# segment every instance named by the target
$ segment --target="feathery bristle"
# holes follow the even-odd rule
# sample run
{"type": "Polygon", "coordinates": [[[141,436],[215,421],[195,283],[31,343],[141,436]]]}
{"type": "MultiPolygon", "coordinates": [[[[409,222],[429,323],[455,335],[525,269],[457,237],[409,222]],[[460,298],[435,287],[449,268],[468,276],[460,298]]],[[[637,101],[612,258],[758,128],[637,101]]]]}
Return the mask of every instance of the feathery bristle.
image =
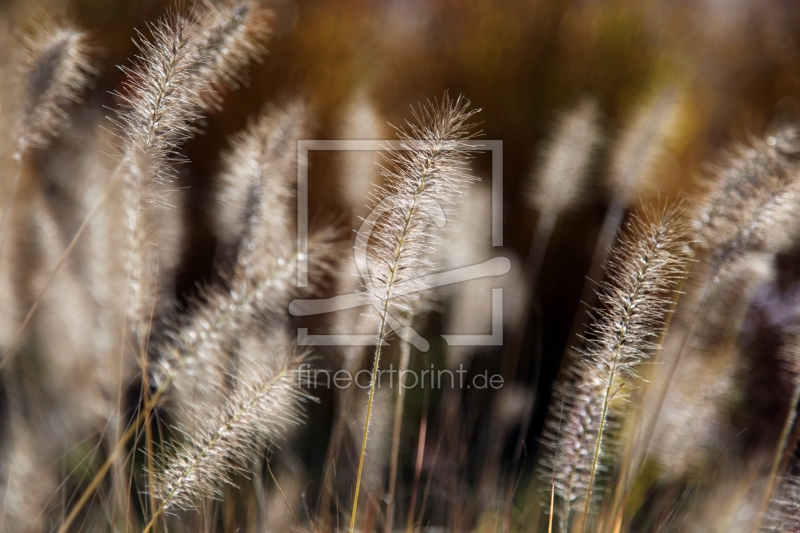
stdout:
{"type": "MultiPolygon", "coordinates": [[[[402,150],[388,150],[387,160],[390,165],[381,169],[387,183],[376,190],[373,216],[382,215],[371,235],[370,243],[363,243],[372,259],[368,286],[363,293],[366,298],[377,301],[381,309],[379,321],[394,308],[404,313],[409,310],[404,294],[424,289],[417,278],[434,268],[430,258],[435,249],[435,227],[444,224],[453,204],[465,193],[469,184],[477,179],[468,172],[469,146],[464,142],[474,136],[469,119],[480,110],[469,110],[469,102],[462,97],[452,100],[446,93],[440,104],[435,103],[414,111],[415,123],[407,122],[408,130],[398,129],[402,150]],[[401,282],[407,288],[402,292],[394,290],[401,282]]],[[[381,330],[379,338],[383,339],[386,332],[381,330]]]]}
{"type": "Polygon", "coordinates": [[[608,448],[604,427],[624,415],[625,399],[638,378],[636,366],[658,347],[653,340],[661,331],[675,287],[683,276],[688,250],[683,240],[685,230],[676,208],[663,211],[646,211],[645,215],[631,223],[615,249],[608,269],[609,281],[602,284],[599,296],[602,307],[594,311],[595,319],[588,331],[585,343],[567,381],[558,385],[551,406],[551,419],[546,441],[553,453],[540,472],[548,482],[555,476],[555,490],[566,510],[561,520],[568,520],[568,511],[583,503],[593,491],[593,482],[599,463],[595,454],[608,448]]]}
{"type": "Polygon", "coordinates": [[[216,211],[217,225],[221,240],[229,247],[239,246],[238,262],[246,261],[250,263],[258,261],[257,254],[268,252],[272,243],[288,239],[292,221],[292,203],[296,179],[297,151],[297,141],[305,137],[309,130],[309,118],[305,103],[301,100],[296,100],[281,106],[271,106],[232,141],[232,150],[223,156],[227,165],[220,178],[221,182],[216,211]]]}
{"type": "Polygon", "coordinates": [[[84,33],[65,27],[59,27],[48,24],[38,30],[36,34],[25,39],[25,53],[22,63],[20,95],[24,100],[17,157],[28,147],[45,147],[53,136],[67,124],[67,107],[80,101],[80,94],[96,71],[90,58],[91,48],[84,33]]]}
{"type": "Polygon", "coordinates": [[[761,139],[753,139],[749,143],[737,145],[716,172],[716,185],[699,208],[697,219],[697,231],[701,247],[708,250],[713,256],[713,262],[720,265],[748,251],[775,252],[780,251],[793,242],[797,234],[800,221],[797,200],[800,196],[800,173],[797,167],[797,162],[800,155],[800,133],[791,125],[761,139]]]}
{"type": "Polygon", "coordinates": [[[270,359],[271,363],[263,367],[260,374],[244,376],[235,383],[234,388],[222,403],[202,404],[203,415],[193,419],[197,426],[181,428],[188,436],[188,442],[169,453],[165,468],[157,476],[155,488],[163,509],[182,508],[188,510],[199,497],[214,497],[220,495],[220,485],[231,482],[231,474],[236,473],[248,474],[249,462],[260,455],[266,443],[274,443],[283,436],[288,427],[298,424],[302,417],[302,404],[310,398],[302,389],[302,373],[299,366],[304,362],[304,356],[297,353],[291,345],[275,347],[270,359]]]}
{"type": "Polygon", "coordinates": [[[560,116],[554,129],[553,137],[543,143],[539,156],[541,161],[530,183],[527,193],[527,199],[529,206],[540,213],[545,212],[560,213],[570,208],[581,199],[585,186],[585,181],[589,173],[589,168],[601,138],[598,122],[598,105],[592,100],[584,99],[574,109],[560,116]]]}
{"type": "Polygon", "coordinates": [[[678,93],[675,89],[667,89],[657,95],[636,112],[618,139],[611,158],[610,180],[611,188],[626,206],[645,193],[651,181],[657,176],[658,165],[676,129],[679,108],[678,93]]]}
{"type": "Polygon", "coordinates": [[[202,0],[201,6],[197,11],[197,17],[206,34],[206,42],[204,46],[207,53],[207,59],[199,65],[199,78],[206,86],[200,90],[204,109],[219,109],[222,101],[220,91],[224,88],[236,89],[247,81],[245,70],[251,60],[259,60],[266,52],[265,43],[271,32],[272,13],[255,1],[232,2],[228,1],[217,3],[210,0],[202,0]]]}

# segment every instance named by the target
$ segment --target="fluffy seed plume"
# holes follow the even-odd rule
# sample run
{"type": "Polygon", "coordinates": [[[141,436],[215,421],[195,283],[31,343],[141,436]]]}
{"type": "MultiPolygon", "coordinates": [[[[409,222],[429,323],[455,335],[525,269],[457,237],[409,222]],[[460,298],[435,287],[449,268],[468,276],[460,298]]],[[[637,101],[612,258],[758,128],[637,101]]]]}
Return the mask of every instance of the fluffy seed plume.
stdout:
{"type": "Polygon", "coordinates": [[[16,165],[0,218],[0,257],[2,257],[16,200],[17,190],[22,173],[21,161],[24,153],[30,148],[44,148],[68,123],[67,106],[79,102],[80,94],[96,71],[90,59],[90,50],[85,34],[69,28],[45,22],[35,34],[24,39],[23,53],[16,78],[22,81],[17,84],[17,96],[22,104],[15,133],[17,137],[13,155],[16,165]]]}
{"type": "Polygon", "coordinates": [[[202,0],[200,7],[196,10],[199,21],[206,33],[205,47],[208,53],[205,61],[200,64],[199,78],[206,86],[199,89],[204,109],[220,109],[222,101],[221,91],[226,88],[236,89],[246,82],[245,70],[251,60],[259,60],[266,52],[265,43],[271,32],[272,13],[255,1],[232,2],[228,1],[217,3],[210,0],[202,0]]]}
{"type": "MultiPolygon", "coordinates": [[[[275,249],[255,265],[258,270],[238,270],[228,277],[225,286],[213,286],[201,291],[200,296],[191,302],[191,308],[186,317],[174,327],[170,342],[161,349],[162,358],[153,380],[159,390],[165,390],[173,384],[182,406],[189,415],[194,416],[193,407],[195,400],[217,398],[223,384],[229,377],[228,358],[231,346],[263,328],[263,324],[278,310],[286,309],[292,297],[296,295],[295,279],[299,256],[296,251],[284,245],[283,251],[275,249]]],[[[311,237],[308,249],[308,264],[316,270],[310,273],[310,279],[320,279],[331,265],[335,249],[332,236],[325,231],[311,237]]]]}
{"type": "Polygon", "coordinates": [[[137,336],[137,345],[142,346],[148,333],[147,323],[155,295],[155,284],[157,263],[151,241],[153,220],[150,204],[160,201],[158,196],[159,186],[170,179],[171,169],[170,162],[178,158],[177,147],[192,134],[192,122],[199,117],[200,100],[194,89],[198,84],[197,67],[203,56],[204,34],[197,25],[185,18],[174,15],[157,22],[152,28],[151,41],[142,38],[138,44],[141,54],[133,67],[120,67],[127,75],[123,92],[117,95],[125,105],[118,113],[117,123],[123,140],[123,159],[116,171],[121,173],[125,191],[125,217],[128,234],[126,268],[129,276],[128,321],[137,336]]]}
{"type": "MultiPolygon", "coordinates": [[[[227,167],[222,175],[217,214],[223,242],[236,251],[236,260],[223,276],[225,282],[201,290],[199,297],[192,301],[189,314],[176,326],[172,345],[166,349],[162,375],[174,375],[179,365],[185,368],[175,383],[179,398],[185,395],[187,406],[192,398],[209,398],[217,393],[229,369],[228,348],[254,329],[267,317],[276,318],[296,293],[294,279],[300,257],[291,244],[291,203],[296,155],[296,140],[304,136],[308,119],[305,105],[299,100],[285,106],[270,108],[237,137],[232,150],[226,157],[227,167]]],[[[324,231],[311,238],[307,263],[316,270],[311,279],[318,279],[331,264],[332,236],[324,231]]]]}
{"type": "MultiPolygon", "coordinates": [[[[423,288],[417,278],[435,268],[430,259],[436,249],[435,242],[436,226],[444,226],[455,202],[464,195],[469,184],[477,179],[468,172],[469,146],[464,143],[473,136],[470,120],[479,110],[470,110],[468,101],[460,97],[453,100],[446,94],[441,102],[417,109],[413,114],[415,122],[407,122],[407,130],[398,129],[402,149],[388,151],[388,165],[381,170],[386,182],[374,195],[374,208],[365,223],[375,224],[370,235],[370,243],[361,243],[367,250],[371,260],[368,286],[364,293],[365,297],[378,302],[380,308],[379,319],[382,323],[393,309],[404,312],[409,309],[404,295],[423,288]],[[397,290],[401,284],[404,290],[397,290]]],[[[388,331],[382,325],[378,336],[383,340],[388,331]]]]}
{"type": "Polygon", "coordinates": [[[610,186],[623,204],[628,205],[646,190],[657,175],[658,163],[661,159],[670,140],[674,133],[679,111],[678,92],[674,89],[667,89],[639,108],[621,134],[612,153],[610,175],[610,186]]]}
{"type": "MultiPolygon", "coordinates": [[[[414,122],[407,122],[407,129],[398,129],[402,150],[390,150],[387,156],[388,165],[382,169],[386,184],[377,191],[373,210],[361,229],[370,229],[368,241],[359,240],[356,247],[356,261],[362,263],[360,270],[369,272],[363,294],[378,310],[378,324],[372,375],[378,375],[382,343],[389,337],[390,328],[400,327],[391,314],[394,310],[406,313],[412,309],[404,295],[425,289],[419,277],[433,268],[429,257],[435,250],[435,227],[445,225],[447,211],[476,178],[468,173],[468,146],[465,142],[475,135],[469,120],[478,110],[469,109],[470,102],[460,96],[453,101],[446,93],[442,100],[413,111],[414,122]],[[372,266],[367,265],[367,255],[372,257],[372,266]],[[359,258],[359,244],[365,253],[359,258]]],[[[351,517],[350,530],[355,528],[358,500],[375,391],[375,380],[371,382],[351,517]]],[[[403,328],[400,337],[409,331],[403,328]]]]}
{"type": "Polygon", "coordinates": [[[546,439],[552,453],[541,472],[549,483],[554,477],[556,495],[562,502],[562,523],[569,521],[569,512],[582,505],[589,507],[600,463],[600,456],[608,447],[603,434],[625,414],[625,398],[638,380],[636,366],[658,347],[653,340],[661,332],[674,289],[682,277],[688,256],[687,247],[682,240],[685,232],[679,210],[673,208],[660,211],[646,211],[643,217],[635,217],[613,252],[608,271],[609,280],[602,285],[599,295],[601,306],[594,311],[595,318],[588,331],[585,344],[581,350],[567,380],[557,386],[551,408],[551,419],[546,439]]]}
{"type": "Polygon", "coordinates": [[[70,28],[46,24],[37,30],[35,34],[24,39],[24,50],[20,75],[21,82],[20,95],[23,99],[22,108],[20,134],[18,141],[17,158],[29,147],[44,147],[54,135],[67,124],[67,107],[80,101],[80,94],[96,71],[91,60],[91,49],[85,34],[70,28]]]}
{"type": "Polygon", "coordinates": [[[239,380],[224,402],[203,405],[204,415],[195,419],[196,428],[182,428],[188,437],[186,444],[177,448],[170,453],[163,470],[157,475],[156,486],[157,496],[161,503],[159,514],[173,508],[189,509],[199,497],[220,497],[220,485],[231,482],[231,475],[236,472],[248,474],[250,461],[259,456],[265,443],[274,443],[282,437],[288,427],[301,423],[302,404],[310,398],[303,392],[300,366],[305,359],[284,339],[282,343],[272,345],[271,364],[264,366],[259,374],[239,380]]]}
{"type": "Polygon", "coordinates": [[[794,241],[800,221],[798,215],[797,202],[800,197],[800,175],[797,164],[800,153],[800,134],[796,127],[790,126],[779,130],[761,139],[753,139],[748,143],[735,146],[728,157],[717,169],[715,185],[699,208],[696,224],[700,245],[711,253],[714,264],[722,264],[750,251],[773,253],[782,250],[794,241]]]}
{"type": "Polygon", "coordinates": [[[133,167],[130,172],[135,173],[137,164],[147,164],[153,175],[135,176],[130,177],[155,181],[167,178],[168,167],[164,164],[169,157],[176,156],[177,147],[193,133],[191,123],[199,117],[199,99],[195,90],[198,84],[197,67],[206,57],[203,47],[206,38],[201,28],[188,19],[174,14],[158,21],[151,27],[152,39],[148,40],[142,36],[137,44],[140,54],[132,67],[120,66],[121,70],[127,75],[123,91],[116,94],[123,103],[123,109],[119,111],[117,120],[123,139],[126,159],[140,158],[146,161],[127,161],[133,167]]]}
{"type": "Polygon", "coordinates": [[[591,162],[600,140],[597,104],[592,100],[584,99],[573,110],[560,116],[555,127],[552,139],[545,142],[540,153],[541,162],[527,193],[527,199],[530,207],[541,213],[546,212],[559,213],[571,207],[582,195],[591,162]]]}
{"type": "Polygon", "coordinates": [[[163,202],[158,193],[159,185],[170,180],[171,168],[170,163],[180,159],[177,149],[194,131],[193,123],[201,116],[205,102],[202,95],[222,85],[233,83],[239,69],[246,65],[248,58],[261,51],[256,34],[265,33],[264,12],[254,4],[247,2],[231,6],[218,7],[208,3],[191,19],[175,15],[162,20],[152,27],[152,41],[142,39],[139,45],[141,54],[133,68],[122,67],[128,76],[121,99],[126,105],[117,118],[124,141],[124,157],[121,166],[127,191],[126,216],[131,239],[127,261],[131,291],[128,315],[141,342],[146,335],[146,318],[154,298],[155,262],[148,240],[153,229],[148,214],[148,204],[163,202]]]}
{"type": "MultiPolygon", "coordinates": [[[[341,152],[341,191],[342,199],[353,215],[354,220],[366,215],[368,211],[366,200],[369,192],[379,180],[379,169],[375,162],[376,152],[349,150],[341,152]]],[[[345,107],[339,137],[343,139],[354,140],[373,140],[385,138],[383,131],[383,125],[377,110],[371,98],[367,96],[366,92],[363,88],[356,95],[345,107]]]]}
{"type": "Polygon", "coordinates": [[[284,105],[270,107],[242,133],[234,139],[231,150],[224,156],[226,167],[221,176],[216,215],[218,231],[221,239],[229,248],[238,247],[237,261],[257,262],[256,254],[267,252],[270,243],[287,239],[292,217],[291,200],[294,196],[295,172],[297,161],[297,140],[305,138],[309,130],[309,117],[307,108],[303,100],[295,100],[284,105]]]}

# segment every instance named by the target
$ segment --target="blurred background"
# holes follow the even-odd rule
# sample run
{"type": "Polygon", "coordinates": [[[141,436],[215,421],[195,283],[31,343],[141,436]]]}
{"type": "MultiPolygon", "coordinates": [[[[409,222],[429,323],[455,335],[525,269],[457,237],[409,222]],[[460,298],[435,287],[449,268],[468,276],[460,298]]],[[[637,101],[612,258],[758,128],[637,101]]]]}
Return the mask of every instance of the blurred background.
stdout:
{"type": "MultiPolygon", "coordinates": [[[[490,450],[491,419],[501,402],[517,414],[502,445],[502,466],[530,478],[551,387],[567,345],[575,341],[573,318],[586,309],[579,302],[599,232],[613,195],[608,178],[615,150],[642,110],[668,95],[674,112],[671,129],[651,167],[647,186],[635,191],[626,208],[693,195],[701,186],[699,180],[730,142],[743,139],[800,114],[800,3],[790,0],[537,0],[524,1],[386,0],[292,1],[267,2],[276,15],[265,61],[250,67],[248,85],[226,96],[224,108],[210,114],[200,134],[186,143],[178,186],[183,199],[187,227],[174,295],[181,302],[199,282],[213,277],[214,258],[220,253],[211,226],[215,179],[231,135],[243,129],[249,116],[267,104],[300,95],[313,106],[315,139],[357,138],[352,129],[354,110],[367,101],[374,111],[379,138],[394,138],[390,124],[402,125],[414,105],[445,94],[466,96],[478,109],[484,139],[503,141],[504,248],[493,254],[526,258],[539,219],[525,197],[539,162],[541,142],[551,135],[558,116],[588,97],[597,103],[603,135],[591,169],[590,189],[578,207],[559,217],[548,245],[529,320],[523,327],[521,355],[505,390],[524,390],[518,399],[514,393],[464,393],[466,440],[437,466],[444,480],[453,470],[476,499],[485,469],[482,462],[490,450]],[[521,461],[514,457],[519,432],[525,432],[526,453],[521,461]],[[529,394],[535,398],[528,425],[523,407],[529,394]]],[[[25,30],[41,12],[59,13],[90,34],[100,57],[100,74],[85,105],[74,111],[75,128],[56,143],[52,153],[70,153],[117,102],[111,92],[120,89],[124,74],[118,68],[136,53],[132,38],[175,5],[164,0],[58,0],[39,2],[3,0],[0,18],[14,30],[25,30]]],[[[744,391],[731,425],[750,428],[736,446],[753,451],[774,441],[791,392],[774,352],[800,298],[799,265],[794,255],[779,256],[777,279],[757,289],[738,342],[747,361],[744,391]]],[[[313,153],[309,162],[311,225],[334,222],[349,230],[356,211],[348,200],[340,154],[313,153]]],[[[307,467],[309,483],[302,494],[314,501],[325,449],[312,443],[329,432],[333,399],[321,390],[322,402],[311,408],[311,419],[321,421],[303,429],[294,449],[307,467]]],[[[445,428],[439,397],[427,398],[417,390],[408,402],[406,448],[413,449],[423,410],[432,418],[427,444],[434,450],[445,428]]],[[[54,205],[66,211],[78,194],[69,179],[59,178],[53,154],[39,161],[54,205]]],[[[472,373],[486,367],[498,372],[504,365],[501,350],[484,350],[474,355],[472,373]]],[[[483,153],[474,159],[477,174],[489,177],[489,158],[483,153]]],[[[441,357],[442,346],[437,345],[415,364],[424,367],[441,357]]],[[[336,349],[320,350],[322,365],[335,367],[336,349]]],[[[442,315],[434,312],[427,328],[434,334],[442,332],[442,315]]],[[[413,476],[414,456],[409,451],[403,476],[413,476]]],[[[449,488],[434,484],[433,491],[444,501],[449,488]]],[[[328,324],[311,321],[312,332],[325,332],[328,324]]],[[[506,288],[507,312],[513,312],[513,294],[506,288]]]]}

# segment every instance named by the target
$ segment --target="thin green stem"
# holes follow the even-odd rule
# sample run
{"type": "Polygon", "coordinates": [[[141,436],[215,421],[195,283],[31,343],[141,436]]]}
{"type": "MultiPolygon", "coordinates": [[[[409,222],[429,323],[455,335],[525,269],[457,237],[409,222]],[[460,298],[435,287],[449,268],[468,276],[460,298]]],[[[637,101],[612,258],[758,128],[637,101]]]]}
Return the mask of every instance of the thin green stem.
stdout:
{"type": "MultiPolygon", "coordinates": [[[[601,448],[602,439],[604,431],[613,382],[621,348],[621,341],[617,346],[615,352],[612,367],[604,397],[603,405],[603,409],[598,430],[597,440],[593,454],[593,459],[590,471],[590,478],[588,484],[588,490],[582,519],[581,532],[585,531],[586,522],[587,523],[593,489],[593,484],[595,479],[601,448]]],[[[625,322],[627,324],[629,318],[629,314],[625,322]]]]}
{"type": "Polygon", "coordinates": [[[379,366],[382,343],[381,339],[383,338],[385,325],[385,313],[384,317],[381,321],[379,340],[376,347],[373,366],[373,375],[370,387],[364,430],[362,436],[362,443],[360,453],[359,465],[357,473],[357,479],[354,494],[353,507],[351,515],[350,530],[351,533],[355,531],[355,527],[357,508],[366,450],[368,433],[376,385],[376,378],[379,366]]]}
{"type": "Polygon", "coordinates": [[[350,532],[354,532],[357,513],[358,501],[365,457],[368,433],[374,397],[376,380],[378,376],[381,348],[386,336],[386,319],[388,315],[400,259],[404,250],[407,238],[409,234],[412,220],[416,212],[421,196],[425,189],[433,164],[433,160],[439,152],[439,146],[435,146],[433,155],[427,158],[425,167],[419,180],[409,209],[406,215],[404,223],[390,268],[390,274],[384,295],[373,366],[369,397],[360,453],[358,470],[351,515],[350,532]]]}

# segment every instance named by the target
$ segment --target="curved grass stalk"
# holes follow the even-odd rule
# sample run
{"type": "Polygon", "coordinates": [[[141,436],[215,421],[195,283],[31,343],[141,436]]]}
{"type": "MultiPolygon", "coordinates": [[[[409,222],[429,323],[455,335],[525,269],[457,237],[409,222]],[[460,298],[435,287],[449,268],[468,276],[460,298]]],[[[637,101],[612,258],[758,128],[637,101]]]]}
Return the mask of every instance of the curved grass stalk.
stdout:
{"type": "Polygon", "coordinates": [[[401,256],[408,236],[410,232],[412,218],[418,207],[419,200],[431,171],[431,162],[429,159],[419,180],[419,184],[412,201],[401,232],[401,236],[396,248],[394,259],[390,267],[390,275],[387,281],[384,303],[382,307],[372,371],[372,378],[370,386],[366,416],[359,459],[353,506],[351,517],[350,531],[354,533],[357,514],[357,506],[365,459],[367,442],[376,385],[376,376],[378,376],[382,345],[387,336],[386,328],[389,311],[401,256]]]}
{"type": "Polygon", "coordinates": [[[163,513],[167,511],[176,500],[180,492],[185,490],[185,484],[189,478],[200,466],[204,459],[208,457],[226,436],[241,420],[263,397],[267,395],[275,384],[286,376],[287,371],[283,371],[270,380],[262,390],[228,420],[224,424],[208,443],[185,468],[179,472],[177,481],[174,486],[167,494],[160,505],[152,515],[150,520],[143,530],[143,533],[149,532],[163,513]]]}
{"type": "MultiPolygon", "coordinates": [[[[584,507],[581,531],[585,530],[592,500],[592,495],[612,396],[623,387],[625,382],[613,391],[619,371],[632,374],[631,364],[644,357],[643,349],[647,348],[646,339],[650,336],[657,336],[663,326],[671,299],[666,300],[659,294],[674,288],[682,275],[683,263],[688,259],[686,253],[670,247],[675,245],[683,230],[680,226],[670,230],[670,218],[677,214],[667,212],[661,224],[651,227],[651,234],[646,229],[636,236],[644,246],[639,250],[640,254],[630,253],[624,255],[619,259],[633,264],[624,266],[620,272],[612,272],[613,278],[620,285],[615,297],[622,298],[621,315],[614,318],[614,341],[611,358],[606,360],[610,367],[604,393],[601,400],[602,409],[589,472],[588,490],[584,507]],[[633,348],[640,352],[626,361],[625,349],[630,349],[631,342],[642,346],[633,348]],[[643,312],[655,313],[650,317],[637,317],[643,307],[653,307],[643,312]],[[637,319],[643,322],[637,327],[637,319]],[[633,284],[626,287],[626,281],[633,284]],[[643,326],[642,331],[635,332],[643,326]]],[[[627,246],[623,241],[622,248],[627,246]]]]}

